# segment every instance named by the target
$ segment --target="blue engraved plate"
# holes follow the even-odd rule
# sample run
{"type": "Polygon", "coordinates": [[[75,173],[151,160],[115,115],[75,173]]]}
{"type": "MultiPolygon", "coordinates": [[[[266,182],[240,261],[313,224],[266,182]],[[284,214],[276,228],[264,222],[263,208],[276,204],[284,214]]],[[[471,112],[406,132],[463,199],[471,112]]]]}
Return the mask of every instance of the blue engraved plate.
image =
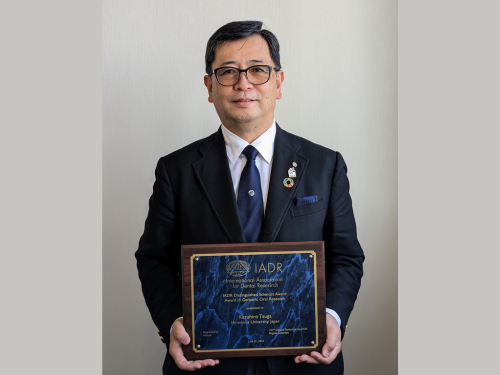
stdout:
{"type": "Polygon", "coordinates": [[[311,347],[318,342],[317,297],[315,267],[316,258],[312,251],[301,251],[294,253],[287,252],[265,253],[253,253],[197,255],[191,257],[192,273],[192,318],[194,322],[193,333],[197,350],[202,351],[222,350],[304,348],[311,347]]]}

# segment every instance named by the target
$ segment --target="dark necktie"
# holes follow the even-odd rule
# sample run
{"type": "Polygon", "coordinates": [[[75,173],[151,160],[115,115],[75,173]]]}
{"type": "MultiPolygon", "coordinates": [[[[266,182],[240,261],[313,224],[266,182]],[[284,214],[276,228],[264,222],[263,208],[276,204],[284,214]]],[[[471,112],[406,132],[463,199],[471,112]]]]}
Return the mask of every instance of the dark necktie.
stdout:
{"type": "Polygon", "coordinates": [[[245,238],[247,243],[257,242],[260,232],[264,215],[263,202],[263,196],[261,186],[260,174],[255,163],[258,150],[249,144],[242,152],[246,157],[247,161],[240,177],[237,202],[240,219],[243,229],[245,238]]]}

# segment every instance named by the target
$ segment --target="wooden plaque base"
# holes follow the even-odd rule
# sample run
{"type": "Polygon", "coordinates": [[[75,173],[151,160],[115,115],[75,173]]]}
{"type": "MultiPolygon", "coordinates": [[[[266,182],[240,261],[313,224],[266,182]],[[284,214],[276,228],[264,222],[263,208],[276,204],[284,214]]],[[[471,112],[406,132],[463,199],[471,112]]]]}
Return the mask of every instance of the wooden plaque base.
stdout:
{"type": "Polygon", "coordinates": [[[184,347],[185,355],[188,360],[212,358],[299,355],[321,350],[326,340],[326,321],[324,244],[321,240],[308,242],[190,245],[182,245],[183,315],[184,326],[191,339],[190,344],[184,347]]]}

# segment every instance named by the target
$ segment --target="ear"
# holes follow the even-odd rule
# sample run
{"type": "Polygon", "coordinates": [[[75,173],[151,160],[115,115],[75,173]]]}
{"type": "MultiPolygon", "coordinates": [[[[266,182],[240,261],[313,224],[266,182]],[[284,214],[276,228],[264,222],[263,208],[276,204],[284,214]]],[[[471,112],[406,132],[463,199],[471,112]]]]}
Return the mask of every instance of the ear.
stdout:
{"type": "Polygon", "coordinates": [[[210,76],[206,75],[204,77],[204,83],[207,88],[208,92],[209,95],[208,100],[210,103],[213,103],[212,92],[213,86],[212,81],[210,76]]]}
{"type": "Polygon", "coordinates": [[[276,72],[276,78],[277,94],[276,99],[278,99],[278,100],[282,98],[282,90],[281,92],[282,83],[284,79],[284,73],[281,69],[280,71],[276,72]]]}

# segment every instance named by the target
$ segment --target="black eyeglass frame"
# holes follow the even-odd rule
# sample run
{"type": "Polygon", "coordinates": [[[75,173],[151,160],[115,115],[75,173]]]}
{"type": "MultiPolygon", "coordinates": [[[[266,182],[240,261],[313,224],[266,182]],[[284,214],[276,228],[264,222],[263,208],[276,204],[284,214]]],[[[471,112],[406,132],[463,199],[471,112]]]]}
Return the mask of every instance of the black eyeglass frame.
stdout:
{"type": "Polygon", "coordinates": [[[230,66],[226,66],[220,67],[214,70],[209,74],[211,75],[215,75],[217,81],[220,85],[225,86],[232,86],[236,85],[239,81],[241,77],[241,73],[244,72],[248,81],[253,85],[259,85],[267,83],[269,81],[271,74],[273,70],[277,72],[281,70],[281,69],[267,65],[261,65],[263,64],[259,65],[256,65],[248,67],[250,68],[244,69],[239,69],[235,67],[230,66]],[[252,83],[248,77],[247,71],[253,68],[258,67],[260,66],[269,68],[269,75],[266,81],[262,83],[256,84],[257,83],[252,83]],[[239,72],[238,79],[234,84],[229,85],[225,85],[220,82],[216,73],[220,70],[223,69],[228,69],[226,68],[231,68],[236,70],[239,72]]]}

